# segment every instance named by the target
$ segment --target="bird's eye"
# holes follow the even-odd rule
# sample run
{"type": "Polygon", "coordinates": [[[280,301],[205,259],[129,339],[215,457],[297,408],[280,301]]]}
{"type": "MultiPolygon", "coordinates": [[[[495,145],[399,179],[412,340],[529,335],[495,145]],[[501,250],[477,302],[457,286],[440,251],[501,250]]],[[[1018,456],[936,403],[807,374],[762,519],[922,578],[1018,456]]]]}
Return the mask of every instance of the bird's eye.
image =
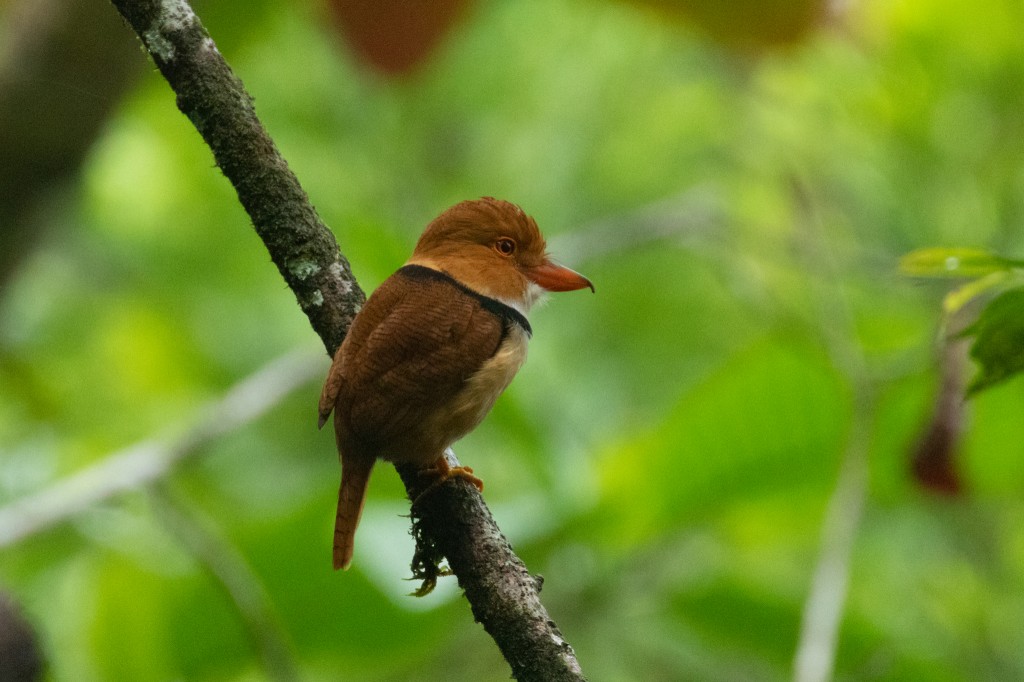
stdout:
{"type": "Polygon", "coordinates": [[[496,241],[494,248],[501,254],[505,256],[511,256],[516,250],[516,242],[509,238],[501,238],[496,241]]]}

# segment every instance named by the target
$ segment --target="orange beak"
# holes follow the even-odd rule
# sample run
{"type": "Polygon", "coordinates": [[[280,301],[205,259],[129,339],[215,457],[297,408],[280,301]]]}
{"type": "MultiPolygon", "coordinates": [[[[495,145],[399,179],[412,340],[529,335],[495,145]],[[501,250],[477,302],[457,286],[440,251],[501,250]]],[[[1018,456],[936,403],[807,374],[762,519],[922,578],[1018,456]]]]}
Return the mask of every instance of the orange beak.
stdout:
{"type": "Polygon", "coordinates": [[[554,292],[570,291],[589,288],[594,292],[594,286],[586,277],[566,267],[556,264],[546,258],[541,265],[524,269],[524,274],[532,281],[547,291],[554,292]]]}

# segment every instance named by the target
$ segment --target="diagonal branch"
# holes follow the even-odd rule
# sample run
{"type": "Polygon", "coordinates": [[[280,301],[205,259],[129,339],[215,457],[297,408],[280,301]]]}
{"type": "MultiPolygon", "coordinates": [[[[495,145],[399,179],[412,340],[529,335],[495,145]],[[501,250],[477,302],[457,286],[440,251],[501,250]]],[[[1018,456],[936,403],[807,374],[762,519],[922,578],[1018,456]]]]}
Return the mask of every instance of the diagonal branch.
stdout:
{"type": "Polygon", "coordinates": [[[794,657],[794,682],[827,682],[833,678],[841,621],[849,586],[851,557],[862,517],[868,485],[868,451],[871,432],[871,420],[874,415],[871,397],[861,397],[855,409],[854,421],[843,458],[835,488],[829,499],[821,529],[820,548],[803,611],[798,645],[794,657]]]}
{"type": "Polygon", "coordinates": [[[846,376],[853,388],[853,406],[852,421],[836,485],[829,499],[821,532],[821,546],[804,607],[794,662],[794,681],[799,682],[828,682],[834,678],[841,623],[846,605],[854,546],[857,539],[868,495],[869,453],[873,422],[877,408],[877,382],[871,375],[863,350],[853,341],[856,337],[851,306],[838,282],[838,266],[828,246],[824,228],[809,189],[798,176],[792,175],[791,186],[797,226],[804,238],[802,255],[807,261],[808,271],[822,273],[816,287],[811,287],[817,322],[836,368],[846,376]]]}
{"type": "MultiPolygon", "coordinates": [[[[135,31],[177,96],[178,107],[191,120],[212,151],[218,165],[232,183],[260,238],[329,352],[336,349],[365,298],[331,232],[323,225],[294,175],[255,115],[252,101],[185,0],[111,0],[135,31]]],[[[425,504],[416,506],[418,525],[429,541],[446,555],[479,621],[496,641],[518,680],[554,682],[584,679],[574,654],[548,616],[538,598],[539,586],[510,548],[476,489],[456,481],[437,490],[425,504]]],[[[416,499],[416,483],[406,478],[410,499],[416,499]]]]}
{"type": "Polygon", "coordinates": [[[148,485],[165,477],[182,461],[196,454],[212,440],[260,417],[300,387],[312,380],[318,372],[318,364],[307,354],[290,353],[274,360],[236,384],[218,401],[204,408],[200,420],[175,439],[166,442],[147,440],[128,447],[40,491],[17,500],[0,509],[0,548],[8,546],[76,515],[96,504],[116,495],[148,485]]]}
{"type": "Polygon", "coordinates": [[[300,678],[286,639],[277,621],[270,598],[241,553],[216,532],[206,518],[180,500],[164,485],[157,484],[149,488],[151,504],[157,516],[170,532],[210,575],[231,600],[261,657],[267,678],[273,682],[296,682],[300,678]]]}
{"type": "Polygon", "coordinates": [[[233,184],[240,201],[273,260],[329,352],[333,352],[365,299],[331,231],[324,226],[298,181],[255,114],[252,98],[232,71],[185,0],[114,0],[114,5],[134,29],[176,95],[179,109],[189,118],[211,150],[218,166],[233,184]]]}

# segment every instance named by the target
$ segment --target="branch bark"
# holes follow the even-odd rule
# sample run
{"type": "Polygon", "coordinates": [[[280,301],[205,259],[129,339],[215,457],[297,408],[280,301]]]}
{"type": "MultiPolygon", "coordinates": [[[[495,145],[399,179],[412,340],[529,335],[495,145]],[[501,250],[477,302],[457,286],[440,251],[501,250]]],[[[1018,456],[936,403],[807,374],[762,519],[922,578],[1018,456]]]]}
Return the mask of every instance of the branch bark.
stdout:
{"type": "MultiPolygon", "coordinates": [[[[421,534],[427,535],[427,545],[439,551],[446,559],[451,570],[457,577],[476,619],[496,642],[518,681],[577,682],[585,679],[573,650],[549,616],[539,597],[543,579],[531,575],[500,530],[477,489],[465,480],[451,479],[435,490],[426,491],[430,484],[414,467],[397,467],[413,503],[412,514],[418,550],[422,548],[421,534]]],[[[450,449],[446,454],[452,466],[459,466],[450,449]]]]}
{"type": "Polygon", "coordinates": [[[216,46],[187,2],[180,0],[113,0],[114,5],[135,31],[176,95],[178,108],[189,118],[213,153],[216,163],[235,188],[239,199],[277,267],[329,352],[335,350],[365,299],[332,233],[321,221],[296,178],[255,114],[252,98],[224,60],[216,46]]]}
{"type": "MultiPolygon", "coordinates": [[[[209,35],[185,0],[111,0],[134,30],[175,93],[179,109],[191,120],[212,151],[218,165],[232,183],[255,228],[329,353],[336,349],[365,298],[331,232],[321,222],[306,195],[255,114],[252,99],[222,57],[209,35]]],[[[533,578],[508,544],[476,489],[455,480],[432,492],[414,510],[419,530],[446,556],[477,618],[498,644],[518,681],[557,682],[584,679],[574,654],[539,601],[539,580],[533,578]]],[[[400,471],[413,501],[420,491],[416,477],[400,471]]]]}

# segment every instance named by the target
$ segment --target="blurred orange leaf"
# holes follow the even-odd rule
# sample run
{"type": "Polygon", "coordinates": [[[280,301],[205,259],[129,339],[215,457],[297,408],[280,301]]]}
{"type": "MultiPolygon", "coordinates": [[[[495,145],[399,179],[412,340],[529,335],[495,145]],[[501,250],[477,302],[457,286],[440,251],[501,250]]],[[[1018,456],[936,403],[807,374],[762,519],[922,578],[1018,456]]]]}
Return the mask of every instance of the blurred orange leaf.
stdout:
{"type": "Polygon", "coordinates": [[[348,44],[364,62],[385,75],[398,76],[409,74],[428,59],[456,23],[467,13],[471,0],[425,0],[410,2],[399,0],[327,0],[336,26],[348,44]]]}

